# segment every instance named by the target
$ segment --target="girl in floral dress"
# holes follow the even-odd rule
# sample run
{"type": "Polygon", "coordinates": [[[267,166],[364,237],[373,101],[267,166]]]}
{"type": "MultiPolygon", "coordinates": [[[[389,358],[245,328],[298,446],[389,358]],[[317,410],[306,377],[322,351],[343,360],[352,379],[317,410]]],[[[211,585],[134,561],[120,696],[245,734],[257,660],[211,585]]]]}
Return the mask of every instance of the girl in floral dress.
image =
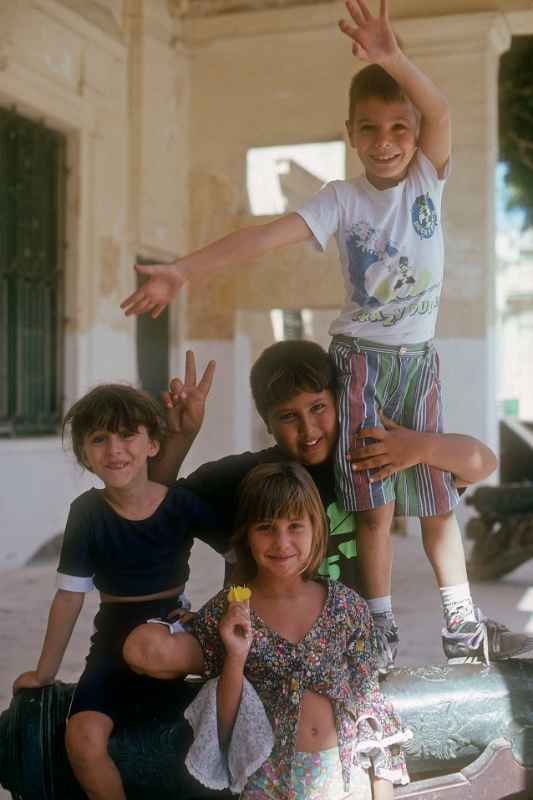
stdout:
{"type": "MultiPolygon", "coordinates": [[[[203,607],[188,628],[197,641],[195,662],[210,679],[187,713],[195,733],[195,742],[186,761],[190,771],[207,786],[242,791],[242,800],[390,800],[393,783],[408,782],[401,744],[411,736],[380,692],[373,648],[373,628],[367,605],[359,595],[342,584],[317,577],[327,544],[327,526],[319,494],[307,472],[295,463],[261,465],[250,472],[241,486],[238,526],[233,541],[237,558],[236,577],[251,588],[251,599],[229,603],[226,591],[221,591],[203,607]]],[[[189,639],[186,650],[193,650],[189,639]]]]}

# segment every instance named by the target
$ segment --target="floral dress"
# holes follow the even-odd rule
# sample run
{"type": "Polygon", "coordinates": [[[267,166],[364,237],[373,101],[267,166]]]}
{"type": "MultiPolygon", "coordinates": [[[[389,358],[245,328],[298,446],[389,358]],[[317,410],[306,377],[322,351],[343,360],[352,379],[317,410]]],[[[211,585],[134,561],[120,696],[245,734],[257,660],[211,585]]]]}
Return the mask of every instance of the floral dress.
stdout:
{"type": "MultiPolygon", "coordinates": [[[[244,673],[260,698],[274,733],[274,746],[270,759],[289,775],[294,757],[300,706],[305,689],[324,696],[330,700],[333,709],[344,784],[349,791],[352,764],[366,769],[372,765],[375,775],[397,783],[408,783],[403,753],[399,744],[410,739],[410,732],[404,730],[390,703],[381,696],[373,647],[373,627],[367,604],[356,592],[340,583],[324,580],[327,588],[327,597],[324,607],[312,627],[297,644],[289,642],[269,627],[251,607],[250,611],[254,634],[244,673]]],[[[227,608],[226,591],[221,591],[204,606],[189,626],[189,630],[198,640],[203,650],[206,678],[213,678],[222,672],[225,652],[218,630],[219,620],[227,608]]]]}

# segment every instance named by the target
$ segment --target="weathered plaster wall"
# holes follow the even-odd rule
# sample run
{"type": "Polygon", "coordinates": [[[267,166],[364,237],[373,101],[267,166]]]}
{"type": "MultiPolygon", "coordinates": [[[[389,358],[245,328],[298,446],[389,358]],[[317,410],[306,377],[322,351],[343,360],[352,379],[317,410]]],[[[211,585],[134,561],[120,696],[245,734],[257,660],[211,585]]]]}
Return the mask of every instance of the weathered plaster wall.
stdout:
{"type": "MultiPolygon", "coordinates": [[[[205,18],[233,13],[237,11],[260,12],[270,9],[277,11],[281,8],[300,7],[306,16],[312,11],[312,7],[325,8],[338,6],[337,0],[170,0],[176,12],[190,18],[205,18]]],[[[440,16],[468,12],[500,11],[504,12],[530,10],[529,0],[469,0],[465,2],[458,0],[426,0],[424,4],[424,13],[428,16],[440,16]]],[[[396,0],[393,5],[393,12],[396,18],[420,17],[421,4],[415,0],[396,0]]],[[[378,11],[378,0],[368,0],[368,5],[371,10],[378,11]]]]}
{"type": "MultiPolygon", "coordinates": [[[[0,11],[0,104],[15,105],[21,114],[41,119],[67,136],[68,150],[66,288],[65,408],[93,383],[108,380],[136,380],[135,322],[124,317],[118,303],[134,288],[133,257],[141,251],[167,258],[184,249],[187,232],[187,203],[188,57],[177,44],[180,24],[166,3],[137,0],[3,0],[0,11]]],[[[42,541],[62,528],[70,500],[91,482],[65,457],[55,436],[43,439],[0,441],[2,539],[0,565],[19,563],[42,541]]]]}
{"type": "MultiPolygon", "coordinates": [[[[0,101],[65,132],[68,142],[65,394],[66,406],[97,380],[136,379],[135,324],[122,316],[117,303],[136,285],[131,267],[135,253],[167,259],[253,220],[248,216],[245,192],[245,158],[248,147],[330,139],[342,136],[347,86],[354,67],[350,51],[337,32],[336,20],[344,12],[341,2],[308,3],[305,8],[288,7],[237,14],[213,14],[214,6],[201,0],[4,0],[0,5],[0,101]]],[[[496,72],[499,53],[508,45],[510,32],[532,33],[533,13],[528,0],[427,0],[421,20],[419,1],[394,0],[397,27],[416,60],[448,91],[455,120],[454,161],[446,202],[448,268],[439,331],[450,429],[465,430],[494,441],[492,354],[493,167],[496,153],[496,72]]],[[[343,293],[334,248],[323,258],[306,245],[265,259],[253,268],[239,267],[190,288],[172,308],[171,370],[180,373],[182,348],[192,342],[202,363],[215,355],[219,366],[205,429],[188,465],[255,442],[247,386],[248,368],[269,328],[266,315],[272,306],[336,308],[343,293]],[[245,326],[255,316],[259,320],[250,338],[245,326]]],[[[41,440],[0,441],[3,535],[0,563],[19,563],[40,542],[61,528],[69,501],[88,483],[64,456],[55,437],[41,440]],[[34,487],[28,503],[27,482],[34,487]]],[[[357,158],[349,155],[348,172],[357,172],[357,158]]]]}

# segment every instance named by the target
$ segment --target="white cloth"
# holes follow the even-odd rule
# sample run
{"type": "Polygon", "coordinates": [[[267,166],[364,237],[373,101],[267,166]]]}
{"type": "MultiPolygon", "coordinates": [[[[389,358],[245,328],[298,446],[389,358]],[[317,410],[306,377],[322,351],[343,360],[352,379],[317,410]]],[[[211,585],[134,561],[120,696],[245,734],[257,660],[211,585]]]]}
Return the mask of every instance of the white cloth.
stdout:
{"type": "Polygon", "coordinates": [[[447,172],[441,180],[432,164],[419,148],[411,162],[406,178],[393,188],[377,190],[364,175],[350,181],[332,181],[297,212],[312,231],[317,247],[324,251],[331,236],[335,234],[345,283],[345,305],[330,328],[330,335],[340,334],[395,345],[419,343],[433,339],[443,276],[444,248],[440,219],[442,194],[447,172]]]}
{"type": "Polygon", "coordinates": [[[363,714],[357,719],[358,736],[354,749],[355,762],[364,769],[372,769],[373,776],[401,785],[409,784],[409,777],[406,769],[390,769],[387,765],[385,749],[393,745],[404,745],[413,738],[413,731],[404,728],[389,736],[384,736],[381,724],[372,714],[363,714]]]}
{"type": "Polygon", "coordinates": [[[219,745],[217,711],[217,695],[218,677],[206,682],[195,699],[187,708],[184,714],[193,729],[194,739],[185,760],[186,768],[202,785],[215,790],[228,788],[235,793],[241,793],[248,779],[270,755],[274,742],[273,732],[262,703],[251,683],[244,677],[241,701],[227,752],[223,753],[219,745]]]}

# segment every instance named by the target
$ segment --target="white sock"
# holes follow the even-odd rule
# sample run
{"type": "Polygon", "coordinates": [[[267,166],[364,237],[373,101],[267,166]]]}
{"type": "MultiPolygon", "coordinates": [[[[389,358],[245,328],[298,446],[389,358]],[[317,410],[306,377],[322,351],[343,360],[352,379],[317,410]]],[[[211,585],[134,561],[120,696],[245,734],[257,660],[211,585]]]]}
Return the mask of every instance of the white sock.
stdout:
{"type": "Polygon", "coordinates": [[[463,622],[476,620],[475,612],[473,602],[471,596],[469,582],[465,583],[439,588],[445,622],[448,629],[453,630],[459,626],[463,622]]]}
{"type": "Polygon", "coordinates": [[[391,595],[367,599],[367,603],[372,616],[381,615],[386,615],[393,616],[391,595]]]}

